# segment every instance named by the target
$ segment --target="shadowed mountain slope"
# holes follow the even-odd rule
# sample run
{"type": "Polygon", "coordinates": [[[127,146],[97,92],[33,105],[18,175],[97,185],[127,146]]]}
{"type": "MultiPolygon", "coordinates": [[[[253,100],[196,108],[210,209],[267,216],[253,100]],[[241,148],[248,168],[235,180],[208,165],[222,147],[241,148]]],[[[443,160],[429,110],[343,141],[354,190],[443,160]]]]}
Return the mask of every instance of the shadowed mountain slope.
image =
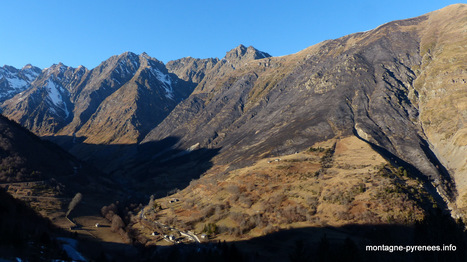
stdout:
{"type": "Polygon", "coordinates": [[[0,182],[15,182],[34,181],[73,175],[81,168],[81,163],[76,159],[56,145],[50,142],[42,140],[16,123],[0,115],[0,158],[1,162],[0,169],[0,182]]]}

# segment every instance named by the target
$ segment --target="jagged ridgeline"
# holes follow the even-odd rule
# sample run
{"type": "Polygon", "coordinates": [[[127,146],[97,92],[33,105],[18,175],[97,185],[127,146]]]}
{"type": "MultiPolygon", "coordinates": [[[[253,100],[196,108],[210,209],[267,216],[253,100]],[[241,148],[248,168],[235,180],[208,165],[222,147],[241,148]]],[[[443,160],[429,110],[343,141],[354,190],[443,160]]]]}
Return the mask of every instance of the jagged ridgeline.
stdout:
{"type": "Polygon", "coordinates": [[[87,143],[136,143],[152,128],[164,118],[179,102],[190,94],[194,85],[179,78],[169,73],[163,63],[145,54],[137,55],[131,52],[127,52],[118,56],[114,56],[103,62],[96,68],[89,70],[84,67],[72,68],[60,63],[43,70],[26,91],[3,103],[2,108],[4,114],[41,136],[54,135],[76,137],[87,143]]]}

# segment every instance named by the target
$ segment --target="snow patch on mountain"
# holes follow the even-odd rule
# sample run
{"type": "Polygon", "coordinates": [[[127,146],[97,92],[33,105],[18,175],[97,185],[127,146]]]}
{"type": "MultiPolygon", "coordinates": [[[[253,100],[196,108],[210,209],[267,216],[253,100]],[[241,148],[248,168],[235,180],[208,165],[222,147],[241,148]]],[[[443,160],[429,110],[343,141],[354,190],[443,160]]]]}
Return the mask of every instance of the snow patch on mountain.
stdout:
{"type": "MultiPolygon", "coordinates": [[[[62,95],[65,91],[64,90],[61,86],[57,85],[52,81],[48,80],[46,87],[45,87],[48,93],[48,99],[52,104],[53,107],[54,106],[62,110],[65,114],[65,118],[69,117],[69,112],[68,110],[65,102],[62,95]]],[[[52,106],[51,109],[51,110],[56,112],[52,106]]]]}
{"type": "Polygon", "coordinates": [[[32,71],[33,70],[28,70],[24,72],[24,75],[29,81],[30,82],[34,81],[40,74],[40,73],[32,71]]]}
{"type": "Polygon", "coordinates": [[[48,92],[49,92],[49,97],[52,102],[54,105],[58,105],[62,103],[62,98],[56,86],[53,82],[49,80],[46,87],[48,92]]]}
{"type": "Polygon", "coordinates": [[[29,83],[23,79],[22,80],[19,76],[19,71],[18,71],[15,69],[12,73],[10,70],[2,68],[0,68],[0,79],[4,79],[5,80],[8,82],[8,86],[13,89],[24,89],[29,83]]]}
{"type": "Polygon", "coordinates": [[[162,86],[164,89],[166,93],[166,95],[165,96],[170,99],[174,100],[174,97],[172,83],[170,76],[170,75],[162,73],[161,71],[156,68],[152,67],[151,68],[150,72],[163,84],[162,86]]]}
{"type": "Polygon", "coordinates": [[[29,83],[24,80],[16,77],[12,78],[6,78],[9,83],[11,88],[18,90],[21,90],[25,88],[28,84],[29,83]]]}
{"type": "Polygon", "coordinates": [[[10,66],[5,66],[0,68],[0,100],[2,101],[11,98],[15,95],[25,90],[30,87],[30,83],[36,79],[39,74],[40,73],[34,72],[40,69],[31,67],[20,70],[10,66]]]}

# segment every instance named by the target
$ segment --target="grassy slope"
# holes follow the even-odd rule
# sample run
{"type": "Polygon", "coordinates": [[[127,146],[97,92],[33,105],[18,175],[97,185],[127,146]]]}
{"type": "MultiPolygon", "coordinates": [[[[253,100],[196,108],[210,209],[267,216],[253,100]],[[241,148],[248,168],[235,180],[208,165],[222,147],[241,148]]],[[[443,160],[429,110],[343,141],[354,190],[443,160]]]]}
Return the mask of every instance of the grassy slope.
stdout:
{"type": "Polygon", "coordinates": [[[423,219],[427,212],[436,205],[434,201],[423,188],[423,184],[403,172],[393,167],[366,143],[353,136],[337,140],[330,140],[316,145],[310,150],[278,158],[269,158],[261,160],[251,166],[225,173],[219,167],[210,171],[198,181],[193,181],[189,187],[172,196],[156,200],[158,204],[162,206],[162,210],[154,211],[151,206],[146,208],[146,216],[150,219],[174,226],[180,229],[191,229],[201,234],[206,224],[213,223],[218,227],[217,234],[213,234],[218,240],[231,240],[246,239],[270,233],[280,229],[291,228],[331,226],[341,226],[351,224],[412,224],[423,219]],[[168,203],[174,198],[181,200],[176,203],[168,203]],[[227,179],[218,179],[223,175],[227,179]]]}

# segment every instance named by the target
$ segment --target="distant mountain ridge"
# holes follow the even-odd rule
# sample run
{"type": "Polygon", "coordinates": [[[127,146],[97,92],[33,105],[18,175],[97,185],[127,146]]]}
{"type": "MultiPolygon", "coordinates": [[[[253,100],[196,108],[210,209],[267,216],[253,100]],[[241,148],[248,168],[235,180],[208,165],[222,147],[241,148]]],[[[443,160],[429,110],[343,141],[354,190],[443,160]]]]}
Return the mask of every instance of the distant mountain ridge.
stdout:
{"type": "Polygon", "coordinates": [[[30,85],[29,89],[2,104],[3,114],[20,123],[38,135],[75,135],[85,137],[89,143],[134,143],[167,114],[181,100],[189,95],[194,86],[190,83],[177,78],[174,74],[170,74],[161,62],[145,54],[137,55],[129,51],[121,55],[112,57],[102,63],[97,67],[91,70],[81,66],[77,68],[68,67],[60,63],[44,70],[30,85]],[[102,127],[107,127],[106,132],[102,132],[102,127]],[[119,119],[118,123],[111,119],[119,119]]]}
{"type": "MultiPolygon", "coordinates": [[[[15,90],[0,107],[3,114],[16,121],[40,136],[57,136],[80,137],[85,143],[100,144],[112,143],[117,144],[137,143],[152,129],[167,116],[178,103],[189,96],[196,86],[206,78],[210,79],[234,70],[250,60],[270,57],[270,55],[250,47],[239,45],[220,60],[216,58],[203,59],[187,58],[171,61],[166,65],[144,53],[140,55],[128,52],[109,58],[91,71],[83,66],[76,68],[66,66],[61,63],[55,64],[39,73],[40,69],[34,68],[35,75],[28,78],[29,82],[24,82],[24,86],[15,90]]],[[[27,70],[32,71],[31,66],[27,66],[23,70],[27,70]]],[[[10,68],[14,72],[20,72],[18,69],[10,68]]],[[[15,73],[20,77],[26,73],[15,73]]]]}
{"type": "Polygon", "coordinates": [[[29,88],[29,86],[37,77],[41,73],[41,69],[32,65],[28,64],[21,69],[17,69],[11,66],[6,65],[0,68],[0,103],[6,100],[11,98],[17,94],[29,88]]]}

